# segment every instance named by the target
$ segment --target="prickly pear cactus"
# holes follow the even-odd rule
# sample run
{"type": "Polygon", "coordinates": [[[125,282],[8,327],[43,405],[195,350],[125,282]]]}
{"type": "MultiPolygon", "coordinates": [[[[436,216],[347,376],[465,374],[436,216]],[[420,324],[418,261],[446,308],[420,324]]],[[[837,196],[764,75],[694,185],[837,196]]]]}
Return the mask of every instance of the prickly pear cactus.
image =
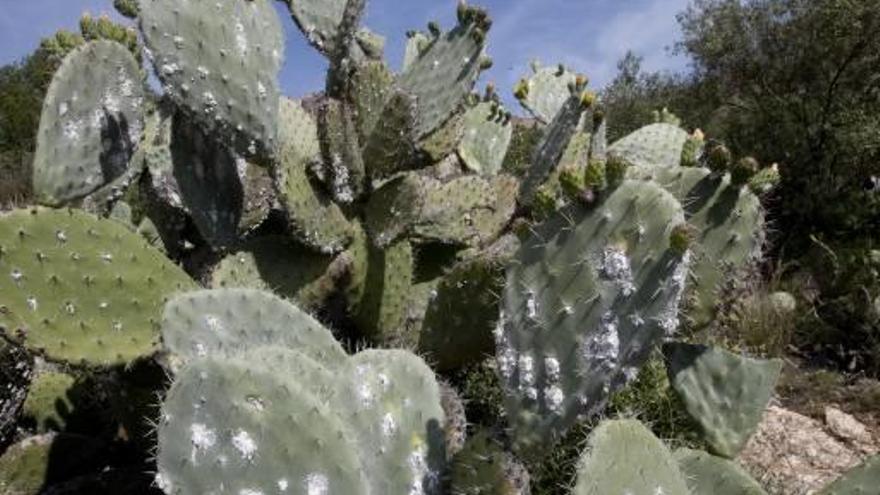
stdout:
{"type": "Polygon", "coordinates": [[[771,397],[783,364],[781,360],[762,360],[742,357],[720,349],[681,343],[670,343],[663,346],[669,378],[673,388],[681,398],[688,412],[700,425],[710,449],[718,455],[729,458],[735,457],[755,430],[771,397]]]}
{"type": "Polygon", "coordinates": [[[236,138],[236,151],[249,154],[273,154],[277,140],[279,91],[277,77],[283,62],[284,42],[281,24],[270,0],[232,1],[194,0],[183,2],[172,0],[141,0],[140,5],[140,27],[158,76],[168,96],[185,110],[207,132],[219,131],[236,138]]]}
{"type": "Polygon", "coordinates": [[[195,284],[184,272],[138,235],[116,221],[99,219],[81,211],[35,209],[14,211],[0,216],[0,304],[4,309],[0,314],[0,327],[7,338],[18,342],[30,349],[44,354],[49,359],[93,366],[124,364],[152,354],[157,350],[158,336],[157,323],[165,300],[176,292],[192,289],[195,284]]]}
{"type": "Polygon", "coordinates": [[[515,95],[522,106],[543,123],[551,123],[565,104],[570,95],[570,86],[575,84],[577,80],[577,75],[561,65],[549,67],[540,67],[539,62],[533,62],[532,66],[533,74],[527,79],[522,79],[515,88],[515,95]]]}
{"type": "Polygon", "coordinates": [[[714,174],[704,168],[666,167],[633,167],[628,170],[629,177],[649,178],[664,187],[684,206],[687,221],[698,232],[697,241],[692,248],[693,256],[688,292],[687,316],[692,325],[698,327],[707,325],[715,319],[717,301],[725,283],[761,258],[764,244],[764,214],[759,199],[749,188],[736,186],[731,183],[730,176],[714,174]]]}
{"type": "Polygon", "coordinates": [[[682,152],[688,137],[688,133],[676,125],[665,123],[657,123],[642,128],[612,144],[607,152],[620,156],[634,165],[640,167],[677,167],[681,164],[682,152]]]}
{"type": "Polygon", "coordinates": [[[413,96],[417,102],[416,135],[421,138],[440,128],[460,107],[472,89],[483,67],[481,58],[491,23],[485,11],[472,7],[465,6],[459,10],[459,24],[449,32],[439,34],[424,51],[407,69],[398,79],[397,84],[402,91],[413,96]]]}
{"type": "Polygon", "coordinates": [[[141,138],[144,124],[144,91],[139,66],[128,50],[122,45],[109,41],[95,41],[77,48],[67,56],[53,78],[43,105],[33,166],[33,182],[34,190],[40,202],[50,205],[64,204],[83,197],[124,174],[134,149],[141,138]]]}
{"type": "Polygon", "coordinates": [[[443,426],[445,422],[438,385],[432,371],[418,357],[405,351],[368,350],[348,358],[329,332],[288,303],[252,291],[208,291],[193,294],[168,305],[163,331],[174,352],[183,352],[190,360],[177,377],[163,404],[163,418],[159,425],[158,484],[168,493],[206,493],[220,489],[241,493],[270,493],[277,490],[303,494],[318,493],[436,493],[439,488],[439,475],[445,458],[443,426]],[[212,319],[211,328],[185,327],[188,314],[212,319]],[[230,305],[244,297],[263,304],[230,305]],[[209,344],[208,339],[225,342],[219,345],[194,346],[184,341],[209,344]],[[217,316],[211,311],[226,307],[230,313],[217,316]],[[224,457],[229,463],[205,462],[224,457]],[[265,315],[262,321],[253,316],[265,315]]]}
{"type": "Polygon", "coordinates": [[[674,458],[665,445],[658,439],[640,422],[633,420],[602,421],[589,435],[584,453],[579,461],[577,481],[572,493],[576,495],[606,495],[616,493],[638,495],[689,495],[688,486],[674,458]]]}
{"type": "Polygon", "coordinates": [[[684,222],[683,209],[671,195],[655,184],[626,181],[594,210],[574,204],[535,228],[531,238],[523,244],[516,261],[508,270],[502,301],[502,315],[496,331],[497,362],[506,392],[505,402],[516,448],[524,455],[539,455],[580,418],[600,411],[609,394],[634,378],[656,343],[677,329],[678,307],[688,267],[688,253],[674,250],[670,239],[676,228],[684,222]]]}
{"type": "Polygon", "coordinates": [[[343,349],[328,331],[310,316],[288,302],[272,294],[252,289],[222,289],[189,292],[178,296],[168,302],[162,316],[162,333],[164,345],[171,353],[185,361],[208,356],[234,356],[249,349],[278,343],[293,349],[303,349],[311,357],[325,363],[340,362],[346,357],[343,349]]]}
{"type": "Polygon", "coordinates": [[[470,170],[483,175],[493,175],[499,173],[512,138],[513,126],[507,113],[497,102],[483,102],[468,111],[464,117],[464,134],[458,148],[458,153],[464,163],[470,170]]]}
{"type": "Polygon", "coordinates": [[[685,476],[692,495],[767,495],[762,487],[737,464],[733,461],[711,455],[705,452],[683,448],[675,451],[674,455],[681,471],[685,476]]]}
{"type": "Polygon", "coordinates": [[[330,253],[338,252],[345,248],[352,236],[352,228],[339,206],[329,200],[326,194],[316,188],[308,174],[308,167],[312,161],[320,159],[320,145],[318,139],[318,128],[312,117],[304,110],[299,102],[283,98],[280,104],[280,136],[282,141],[278,165],[275,170],[275,186],[280,200],[288,213],[294,235],[302,242],[323,252],[330,253]]]}

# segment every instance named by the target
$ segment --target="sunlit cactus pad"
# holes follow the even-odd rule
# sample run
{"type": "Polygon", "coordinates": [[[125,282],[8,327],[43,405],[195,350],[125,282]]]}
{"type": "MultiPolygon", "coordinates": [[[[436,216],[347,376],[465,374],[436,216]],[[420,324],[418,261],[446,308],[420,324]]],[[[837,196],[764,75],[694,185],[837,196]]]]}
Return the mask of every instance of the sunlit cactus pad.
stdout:
{"type": "Polygon", "coordinates": [[[384,493],[437,493],[445,456],[444,419],[439,386],[430,368],[416,355],[400,350],[367,350],[348,358],[328,331],[288,302],[252,290],[198,291],[173,301],[165,312],[164,334],[172,352],[184,354],[189,361],[178,374],[164,402],[159,426],[158,485],[167,493],[208,493],[229,490],[233,493],[290,493],[308,495],[316,493],[367,494],[384,493]]]}
{"type": "Polygon", "coordinates": [[[0,325],[7,338],[21,342],[30,349],[43,352],[50,359],[98,366],[121,364],[152,354],[158,347],[158,322],[165,300],[176,292],[194,288],[194,282],[179,268],[137,234],[115,220],[102,220],[81,211],[34,209],[13,211],[0,216],[0,325]]]}
{"type": "Polygon", "coordinates": [[[33,166],[34,192],[43,204],[58,205],[83,197],[126,172],[133,149],[140,140],[143,129],[143,114],[144,94],[142,78],[138,64],[126,47],[111,41],[95,41],[79,47],[66,57],[53,78],[44,102],[37,138],[37,147],[33,166]]]}
{"type": "Polygon", "coordinates": [[[468,110],[464,117],[464,134],[458,149],[458,153],[464,163],[470,170],[483,175],[494,175],[500,171],[512,137],[513,127],[503,108],[496,102],[483,102],[468,110]]]}
{"type": "Polygon", "coordinates": [[[685,220],[682,208],[670,194],[652,183],[626,181],[601,204],[592,209],[574,205],[536,227],[530,239],[524,243],[515,261],[508,270],[502,305],[502,315],[496,333],[498,364],[506,394],[505,400],[516,446],[523,455],[538,455],[581,417],[601,411],[609,394],[633,379],[659,340],[677,329],[678,309],[688,267],[688,253],[676,253],[670,246],[670,233],[685,220]]]}
{"type": "Polygon", "coordinates": [[[609,149],[609,153],[618,155],[638,167],[676,167],[680,165],[682,156],[682,151],[688,136],[687,132],[675,125],[664,123],[659,123],[646,126],[612,144],[609,149]]]}
{"type": "Polygon", "coordinates": [[[577,75],[561,65],[555,66],[542,67],[536,62],[532,64],[533,74],[527,79],[522,80],[516,88],[516,95],[523,107],[542,122],[550,123],[562,108],[569,97],[571,92],[569,88],[576,82],[577,75]]]}
{"type": "Polygon", "coordinates": [[[767,495],[760,485],[746,473],[744,469],[733,461],[712,455],[702,451],[683,448],[675,451],[674,455],[693,495],[767,495]]]}
{"type": "Polygon", "coordinates": [[[663,348],[670,380],[674,390],[681,398],[688,412],[701,427],[710,450],[723,457],[734,458],[758,426],[781,371],[783,363],[780,359],[762,360],[737,355],[722,349],[682,343],[667,343],[663,348]]]}
{"type": "Polygon", "coordinates": [[[140,26],[158,75],[170,97],[189,112],[204,129],[210,131],[217,129],[238,137],[237,151],[273,153],[276,141],[279,88],[277,79],[283,60],[284,42],[281,24],[270,0],[233,1],[193,0],[182,2],[175,0],[142,0],[140,26]]]}
{"type": "Polygon", "coordinates": [[[674,458],[667,448],[647,427],[635,420],[616,420],[602,422],[591,433],[587,440],[587,444],[579,463],[577,480],[572,495],[599,495],[620,494],[643,495],[690,495],[689,490],[674,458]]]}

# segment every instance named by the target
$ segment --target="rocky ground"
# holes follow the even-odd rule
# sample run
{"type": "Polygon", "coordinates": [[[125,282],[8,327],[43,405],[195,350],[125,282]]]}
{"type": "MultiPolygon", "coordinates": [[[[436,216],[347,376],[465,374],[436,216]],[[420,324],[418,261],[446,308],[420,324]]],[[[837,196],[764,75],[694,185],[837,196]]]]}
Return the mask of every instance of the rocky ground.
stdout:
{"type": "Polygon", "coordinates": [[[812,494],[847,470],[858,465],[867,457],[880,453],[880,382],[865,378],[848,380],[828,372],[804,372],[789,364],[777,390],[779,395],[768,408],[758,429],[737,459],[771,494],[786,495],[807,495],[812,494]]]}

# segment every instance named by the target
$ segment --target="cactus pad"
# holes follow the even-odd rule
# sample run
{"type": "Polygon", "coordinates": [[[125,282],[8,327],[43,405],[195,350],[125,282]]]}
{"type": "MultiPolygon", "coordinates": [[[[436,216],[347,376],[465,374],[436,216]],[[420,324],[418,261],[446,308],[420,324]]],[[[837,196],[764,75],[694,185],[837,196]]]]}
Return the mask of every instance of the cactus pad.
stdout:
{"type": "Polygon", "coordinates": [[[718,455],[729,458],[735,457],[755,430],[770,399],[782,368],[782,360],[761,360],[742,357],[720,349],[681,343],[670,343],[663,346],[669,378],[674,390],[681,398],[689,414],[700,425],[710,449],[718,455]]]}
{"type": "Polygon", "coordinates": [[[629,177],[649,178],[662,186],[680,201],[685,208],[686,220],[696,229],[697,235],[692,249],[693,253],[691,273],[689,281],[687,315],[693,325],[698,327],[711,323],[714,319],[719,295],[726,283],[760,258],[764,241],[764,217],[759,198],[747,188],[732,186],[729,176],[717,176],[702,168],[667,168],[659,167],[645,168],[635,167],[628,170],[629,177]]]}
{"type": "Polygon", "coordinates": [[[590,209],[574,204],[536,227],[530,239],[524,243],[508,272],[503,295],[501,320],[496,330],[497,361],[506,392],[506,403],[516,448],[525,455],[539,455],[583,415],[592,415],[602,410],[609,394],[634,378],[656,344],[678,326],[678,306],[687,273],[688,255],[675,253],[670,247],[670,232],[685,220],[681,206],[670,194],[654,184],[626,181],[601,204],[590,209]]]}
{"type": "MultiPolygon", "coordinates": [[[[339,33],[346,15],[346,10],[354,7],[362,10],[365,2],[361,0],[285,0],[296,23],[300,29],[305,35],[311,45],[325,55],[334,55],[339,49],[337,45],[340,38],[339,33]]],[[[360,17],[358,13],[355,17],[360,17]]]]}
{"type": "Polygon", "coordinates": [[[126,48],[112,41],[95,41],[80,47],[71,52],[54,75],[43,105],[33,166],[33,187],[38,198],[43,204],[58,205],[83,197],[124,174],[134,149],[141,138],[144,122],[144,90],[138,64],[126,48]]]}
{"type": "Polygon", "coordinates": [[[659,123],[646,126],[612,144],[608,151],[625,159],[635,166],[644,167],[676,167],[681,164],[682,152],[688,137],[687,132],[677,126],[663,123],[659,123]]]}
{"type": "Polygon", "coordinates": [[[767,495],[762,487],[753,479],[735,462],[722,458],[713,456],[705,452],[683,448],[675,451],[674,455],[693,495],[767,495]]]}
{"type": "Polygon", "coordinates": [[[490,437],[486,431],[480,431],[466,442],[464,449],[454,457],[451,469],[451,495],[529,495],[529,476],[527,471],[507,452],[490,437]]]}
{"type": "Polygon", "coordinates": [[[577,480],[572,495],[598,495],[621,494],[644,495],[688,495],[690,492],[674,458],[665,445],[651,433],[651,431],[639,422],[634,420],[603,421],[589,435],[585,451],[579,462],[577,480]]]}
{"type": "Polygon", "coordinates": [[[464,117],[464,133],[458,148],[459,155],[464,163],[470,170],[483,175],[494,175],[500,171],[512,137],[513,126],[503,110],[496,102],[484,102],[469,110],[464,117]]]}
{"type": "Polygon", "coordinates": [[[443,182],[425,174],[408,173],[388,183],[375,192],[367,209],[367,228],[375,244],[381,247],[387,245],[404,235],[410,235],[414,240],[481,246],[493,241],[504,228],[514,212],[518,182],[510,176],[502,175],[486,178],[475,176],[464,176],[443,182]]]}
{"type": "Polygon", "coordinates": [[[335,287],[332,273],[327,273],[333,260],[329,256],[318,254],[308,250],[284,237],[278,236],[264,236],[246,242],[238,251],[227,256],[212,271],[210,286],[215,289],[226,288],[247,288],[271,291],[281,296],[295,300],[300,307],[309,309],[317,308],[330,294],[335,287]]]}
{"type": "Polygon", "coordinates": [[[311,162],[320,158],[320,149],[317,126],[312,118],[302,107],[300,103],[284,98],[280,105],[280,135],[282,146],[279,157],[280,161],[275,171],[275,183],[280,201],[287,211],[295,236],[306,245],[327,253],[340,252],[348,243],[352,234],[352,227],[339,207],[335,204],[313,185],[308,174],[308,168],[311,162]]]}
{"type": "Polygon", "coordinates": [[[35,209],[14,211],[0,216],[0,307],[0,326],[8,338],[18,341],[30,349],[41,351],[50,359],[96,366],[122,364],[154,353],[158,341],[157,323],[164,301],[174,293],[192,288],[195,284],[186,274],[135,233],[114,220],[101,220],[83,212],[35,209]]]}
{"type": "Polygon", "coordinates": [[[301,349],[315,359],[328,365],[344,361],[345,353],[332,334],[311,317],[290,303],[269,293],[248,289],[217,289],[191,292],[177,296],[166,305],[162,319],[162,332],[164,344],[171,352],[185,361],[206,356],[234,356],[249,349],[266,345],[279,344],[292,349],[301,349]]]}
{"type": "Polygon", "coordinates": [[[524,96],[519,99],[521,105],[533,115],[544,123],[551,123],[563,107],[571,94],[569,87],[576,82],[577,75],[562,66],[540,67],[533,65],[534,72],[531,77],[523,81],[525,85],[517,96],[524,96]]]}
{"type": "Polygon", "coordinates": [[[418,116],[416,126],[416,136],[423,137],[442,126],[453,114],[457,112],[472,89],[481,71],[481,57],[485,43],[485,28],[476,19],[460,24],[452,30],[439,36],[408,68],[398,79],[397,83],[403,91],[415,97],[418,105],[418,116]]]}
{"type": "Polygon", "coordinates": [[[277,77],[283,62],[284,42],[280,21],[270,0],[232,1],[195,0],[184,2],[173,0],[142,0],[140,26],[158,76],[172,100],[184,107],[205,131],[219,130],[235,138],[237,152],[252,154],[273,154],[276,145],[279,93],[277,77]]]}

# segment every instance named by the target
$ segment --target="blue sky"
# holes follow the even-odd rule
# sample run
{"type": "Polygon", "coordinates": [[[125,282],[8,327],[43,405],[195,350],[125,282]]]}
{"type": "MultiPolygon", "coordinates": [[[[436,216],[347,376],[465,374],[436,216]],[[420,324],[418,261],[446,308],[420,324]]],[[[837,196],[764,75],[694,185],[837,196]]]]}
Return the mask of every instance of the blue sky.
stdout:
{"type": "MultiPolygon", "coordinates": [[[[515,81],[528,72],[529,60],[539,59],[548,64],[562,63],[589,75],[595,87],[601,87],[613,77],[617,62],[628,48],[645,57],[645,68],[652,70],[684,70],[687,62],[679,57],[673,57],[665,50],[680,37],[674,16],[688,5],[688,0],[481,0],[474,3],[487,7],[494,21],[489,37],[489,52],[496,64],[481,80],[481,86],[492,80],[507,97],[515,81]]],[[[17,60],[35,48],[41,37],[49,35],[59,28],[76,29],[82,12],[113,13],[112,0],[0,0],[0,65],[17,60]]],[[[407,29],[424,28],[428,21],[438,20],[445,29],[454,25],[456,0],[369,0],[365,25],[387,37],[386,56],[394,68],[399,68],[407,29]]],[[[287,59],[281,79],[284,92],[292,97],[322,88],[326,64],[321,57],[307,46],[280,2],[276,3],[287,33],[287,59]]]]}

